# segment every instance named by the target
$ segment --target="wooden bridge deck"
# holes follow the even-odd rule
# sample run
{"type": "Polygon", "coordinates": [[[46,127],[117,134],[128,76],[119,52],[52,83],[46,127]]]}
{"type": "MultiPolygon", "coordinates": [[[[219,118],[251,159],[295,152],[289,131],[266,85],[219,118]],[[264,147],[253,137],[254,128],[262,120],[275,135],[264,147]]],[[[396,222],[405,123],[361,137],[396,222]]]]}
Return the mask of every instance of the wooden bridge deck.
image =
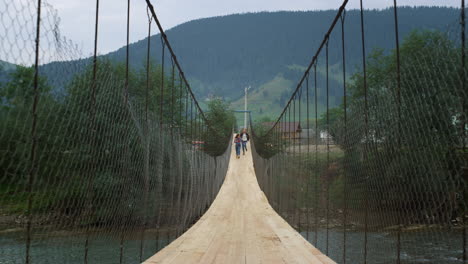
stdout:
{"type": "Polygon", "coordinates": [[[233,152],[232,154],[226,178],[215,201],[201,219],[185,233],[162,250],[143,263],[150,264],[158,263],[177,264],[200,263],[204,264],[217,263],[231,263],[236,264],[249,263],[262,263],[266,264],[283,263],[335,263],[310,244],[273,210],[259,186],[255,174],[250,150],[238,160],[233,152]]]}

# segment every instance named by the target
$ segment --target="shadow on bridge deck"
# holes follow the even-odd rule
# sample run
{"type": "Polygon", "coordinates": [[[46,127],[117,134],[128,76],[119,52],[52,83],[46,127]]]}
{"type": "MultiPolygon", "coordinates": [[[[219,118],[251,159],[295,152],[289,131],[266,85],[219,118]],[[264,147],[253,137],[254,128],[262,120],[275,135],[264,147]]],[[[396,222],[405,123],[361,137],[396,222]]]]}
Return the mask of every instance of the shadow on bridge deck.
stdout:
{"type": "Polygon", "coordinates": [[[237,264],[246,263],[263,263],[267,264],[278,263],[335,263],[310,244],[273,210],[259,186],[255,174],[250,150],[238,160],[232,152],[228,170],[225,181],[212,205],[199,221],[180,237],[152,257],[145,261],[146,264],[163,263],[183,264],[190,263],[233,263],[237,264]]]}

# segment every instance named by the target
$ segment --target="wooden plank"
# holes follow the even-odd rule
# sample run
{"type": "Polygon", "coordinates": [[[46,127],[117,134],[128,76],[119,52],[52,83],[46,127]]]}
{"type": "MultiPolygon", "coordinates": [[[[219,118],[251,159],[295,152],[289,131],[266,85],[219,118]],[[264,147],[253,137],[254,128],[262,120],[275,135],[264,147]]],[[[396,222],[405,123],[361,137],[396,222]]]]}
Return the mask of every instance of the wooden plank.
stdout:
{"type": "Polygon", "coordinates": [[[148,264],[183,264],[198,263],[203,264],[218,263],[247,264],[322,263],[336,263],[310,244],[273,210],[264,194],[259,187],[255,174],[251,153],[247,152],[241,159],[236,159],[234,153],[232,153],[227,175],[218,195],[209,209],[198,222],[180,237],[156,254],[144,262],[148,264]]]}

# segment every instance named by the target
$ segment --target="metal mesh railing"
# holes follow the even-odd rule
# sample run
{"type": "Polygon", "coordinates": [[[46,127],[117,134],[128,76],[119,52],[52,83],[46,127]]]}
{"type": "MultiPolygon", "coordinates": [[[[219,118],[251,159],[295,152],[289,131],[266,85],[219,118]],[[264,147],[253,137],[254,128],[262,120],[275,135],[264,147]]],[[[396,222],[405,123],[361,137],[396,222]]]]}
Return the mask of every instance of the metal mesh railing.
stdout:
{"type": "MultiPolygon", "coordinates": [[[[366,56],[364,14],[361,7],[362,50],[348,50],[347,45],[345,0],[321,45],[283,112],[271,128],[268,124],[253,124],[254,162],[259,183],[275,210],[316,247],[339,263],[466,263],[467,179],[466,105],[467,99],[465,57],[464,25],[464,6],[460,25],[449,26],[447,32],[422,30],[413,32],[400,42],[397,38],[395,51],[374,51],[366,56]],[[351,76],[346,68],[346,53],[362,53],[364,63],[359,70],[351,76]],[[343,93],[341,105],[331,108],[329,91],[337,82],[341,85],[343,93]],[[333,52],[340,51],[339,61],[330,61],[330,52],[333,46],[333,52]],[[325,99],[326,109],[322,113],[318,107],[320,98],[325,99]]],[[[392,33],[398,36],[397,8],[395,3],[395,27],[392,33]]]]}
{"type": "Polygon", "coordinates": [[[150,5],[148,10],[149,20],[148,35],[152,36],[151,25],[157,24],[161,33],[158,58],[152,57],[155,37],[147,39],[147,60],[138,68],[130,65],[128,29],[126,57],[121,63],[97,56],[99,1],[96,1],[96,15],[94,56],[84,59],[75,45],[61,36],[58,30],[58,19],[53,8],[42,1],[0,1],[0,164],[0,263],[139,263],[155,253],[184,232],[204,213],[214,199],[224,179],[229,161],[231,131],[214,131],[197,102],[155,15],[150,5]],[[217,144],[216,150],[209,147],[217,144]]]}

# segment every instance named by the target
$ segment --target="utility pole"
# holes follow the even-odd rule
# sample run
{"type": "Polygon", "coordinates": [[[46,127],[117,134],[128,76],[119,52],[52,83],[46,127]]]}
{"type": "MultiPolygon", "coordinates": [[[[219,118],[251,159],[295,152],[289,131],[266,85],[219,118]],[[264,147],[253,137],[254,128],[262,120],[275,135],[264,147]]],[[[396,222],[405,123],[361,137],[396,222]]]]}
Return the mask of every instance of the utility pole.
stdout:
{"type": "Polygon", "coordinates": [[[244,111],[245,109],[244,118],[244,127],[246,130],[247,126],[247,96],[248,90],[252,87],[250,86],[246,87],[245,88],[245,107],[244,111]]]}

